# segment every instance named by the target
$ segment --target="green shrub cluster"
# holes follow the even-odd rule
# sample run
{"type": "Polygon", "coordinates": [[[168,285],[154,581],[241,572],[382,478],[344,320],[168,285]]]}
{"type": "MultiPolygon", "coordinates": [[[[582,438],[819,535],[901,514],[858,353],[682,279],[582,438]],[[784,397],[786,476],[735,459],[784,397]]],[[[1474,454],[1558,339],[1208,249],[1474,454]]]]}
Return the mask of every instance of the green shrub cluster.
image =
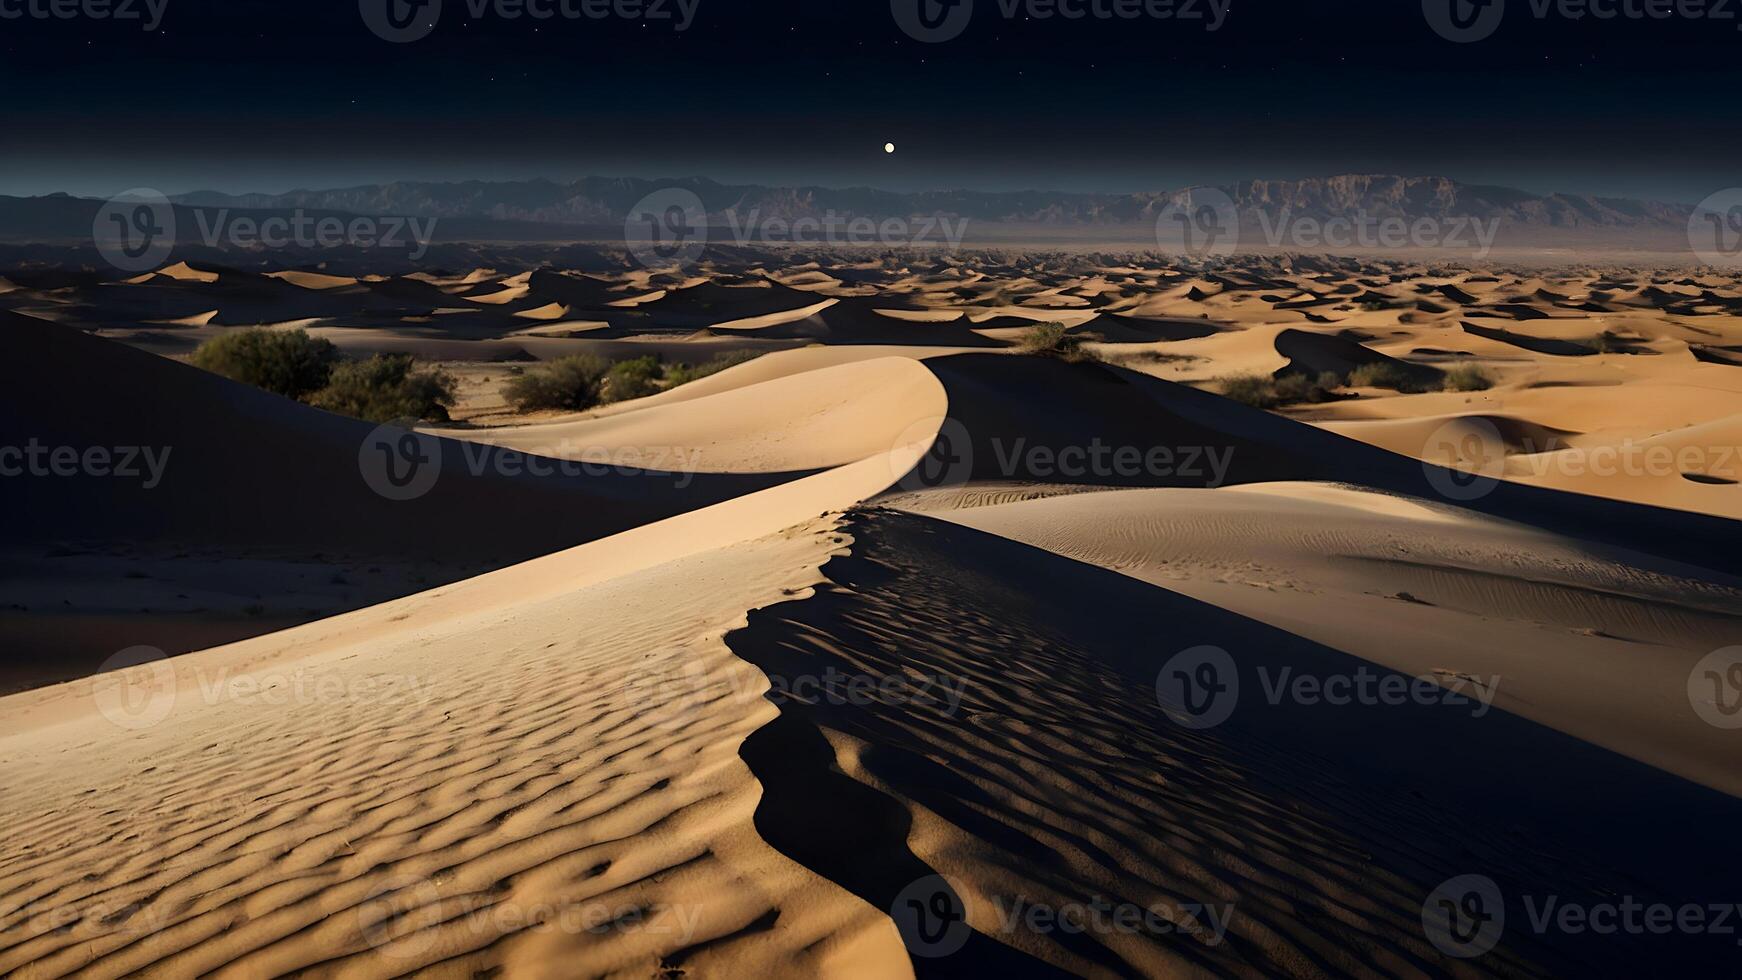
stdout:
{"type": "Polygon", "coordinates": [[[1018,347],[1020,353],[1033,356],[1051,357],[1073,363],[1087,361],[1099,361],[1099,357],[1085,346],[1087,342],[1096,338],[1091,335],[1072,335],[1062,323],[1049,322],[1036,325],[1023,335],[1018,347]]]}
{"type": "Polygon", "coordinates": [[[666,364],[653,354],[612,363],[595,354],[570,355],[534,366],[509,381],[502,390],[505,399],[516,412],[553,411],[582,411],[602,405],[644,397],[707,377],[758,357],[755,352],[738,352],[698,364],[666,364]]]}
{"type": "Polygon", "coordinates": [[[1493,378],[1480,366],[1469,364],[1459,365],[1449,370],[1435,383],[1425,383],[1413,377],[1398,364],[1378,363],[1355,368],[1346,379],[1332,372],[1325,372],[1313,377],[1300,373],[1286,374],[1280,377],[1258,374],[1237,375],[1219,379],[1215,384],[1224,397],[1255,407],[1267,409],[1293,404],[1320,403],[1335,399],[1340,387],[1379,387],[1406,393],[1420,393],[1432,391],[1484,391],[1494,386],[1493,378]]]}
{"type": "Polygon", "coordinates": [[[409,355],[378,355],[365,361],[344,362],[332,342],[310,337],[303,329],[286,331],[256,328],[227,333],[201,344],[189,360],[196,367],[328,410],[367,421],[386,422],[405,420],[449,421],[448,408],[454,404],[456,380],[443,371],[414,371],[414,358],[409,355]]]}
{"type": "Polygon", "coordinates": [[[414,358],[410,355],[377,355],[367,360],[342,363],[335,368],[326,387],[312,396],[309,402],[316,407],[355,418],[381,423],[410,419],[445,422],[450,420],[448,410],[455,402],[456,379],[442,371],[414,372],[414,358]]]}
{"type": "Polygon", "coordinates": [[[334,366],[339,360],[339,351],[329,340],[311,338],[304,330],[280,331],[264,329],[251,329],[223,334],[204,343],[192,354],[191,363],[204,370],[294,399],[302,399],[326,386],[334,366]]]}

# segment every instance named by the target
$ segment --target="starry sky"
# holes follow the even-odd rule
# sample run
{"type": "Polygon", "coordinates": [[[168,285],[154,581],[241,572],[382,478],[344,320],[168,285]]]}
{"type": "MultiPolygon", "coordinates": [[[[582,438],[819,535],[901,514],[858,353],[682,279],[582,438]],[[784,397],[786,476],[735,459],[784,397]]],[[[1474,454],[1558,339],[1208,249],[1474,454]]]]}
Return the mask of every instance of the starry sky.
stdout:
{"type": "MultiPolygon", "coordinates": [[[[391,45],[367,30],[357,0],[154,0],[168,3],[157,31],[115,20],[0,18],[0,194],[111,194],[127,188],[277,192],[390,181],[702,175],[729,182],[925,189],[1127,191],[1352,172],[1431,175],[1528,189],[1692,201],[1742,180],[1742,33],[1737,22],[1537,19],[1517,0],[1494,38],[1461,46],[1435,35],[1418,0],[1236,0],[1219,31],[1175,19],[1036,19],[1025,5],[1007,19],[1000,0],[981,0],[961,36],[942,44],[920,43],[898,27],[889,0],[698,0],[693,27],[628,19],[473,18],[465,0],[449,0],[430,36],[391,45]]],[[[47,0],[0,0],[3,15],[47,0]]]]}

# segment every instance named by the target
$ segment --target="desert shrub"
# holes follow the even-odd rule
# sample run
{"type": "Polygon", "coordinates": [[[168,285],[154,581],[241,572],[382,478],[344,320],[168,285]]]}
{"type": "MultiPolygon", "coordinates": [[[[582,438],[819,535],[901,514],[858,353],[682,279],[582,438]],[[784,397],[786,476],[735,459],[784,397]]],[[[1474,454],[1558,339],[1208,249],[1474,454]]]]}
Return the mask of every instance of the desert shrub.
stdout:
{"type": "Polygon", "coordinates": [[[1393,390],[1403,393],[1420,393],[1433,390],[1433,386],[1425,382],[1402,365],[1392,362],[1377,362],[1358,366],[1349,375],[1348,384],[1353,387],[1373,387],[1393,390]]]}
{"type": "Polygon", "coordinates": [[[674,364],[666,366],[665,375],[669,387],[677,387],[721,372],[756,359],[762,355],[758,351],[738,351],[720,356],[701,364],[674,364]]]}
{"type": "Polygon", "coordinates": [[[1071,335],[1061,323],[1049,322],[1036,325],[1023,335],[1018,347],[1020,353],[1033,356],[1051,357],[1073,363],[1099,360],[1098,356],[1085,346],[1086,340],[1095,339],[1085,335],[1071,335]]]}
{"type": "Polygon", "coordinates": [[[1587,338],[1571,341],[1588,349],[1597,354],[1630,354],[1636,352],[1636,341],[1611,331],[1604,331],[1603,333],[1587,338]]]}
{"type": "Polygon", "coordinates": [[[656,393],[660,390],[664,372],[658,356],[647,356],[616,362],[607,371],[600,390],[600,401],[606,403],[632,400],[656,393]]]}
{"type": "Polygon", "coordinates": [[[191,356],[191,364],[204,370],[292,398],[301,399],[326,386],[339,356],[337,349],[329,340],[312,338],[303,330],[282,331],[258,328],[223,334],[200,345],[191,356]]]}
{"type": "Polygon", "coordinates": [[[1289,404],[1320,403],[1333,399],[1340,380],[1334,373],[1326,372],[1314,378],[1302,373],[1284,375],[1280,378],[1256,374],[1232,376],[1218,380],[1217,385],[1224,397],[1261,409],[1269,409],[1289,404]]]}
{"type": "Polygon", "coordinates": [[[580,411],[594,407],[601,402],[603,381],[611,366],[602,358],[591,354],[578,354],[567,356],[529,368],[524,374],[510,380],[502,389],[503,396],[514,410],[521,413],[545,410],[580,411]]]}
{"type": "Polygon", "coordinates": [[[1484,369],[1476,365],[1466,364],[1450,368],[1444,378],[1444,390],[1460,392],[1485,391],[1493,386],[1493,379],[1484,369]]]}
{"type": "Polygon", "coordinates": [[[456,379],[442,371],[413,371],[414,359],[411,355],[377,355],[367,360],[342,363],[332,371],[329,384],[310,399],[310,403],[319,408],[356,418],[381,423],[410,419],[445,422],[449,420],[448,408],[455,403],[456,379]]]}

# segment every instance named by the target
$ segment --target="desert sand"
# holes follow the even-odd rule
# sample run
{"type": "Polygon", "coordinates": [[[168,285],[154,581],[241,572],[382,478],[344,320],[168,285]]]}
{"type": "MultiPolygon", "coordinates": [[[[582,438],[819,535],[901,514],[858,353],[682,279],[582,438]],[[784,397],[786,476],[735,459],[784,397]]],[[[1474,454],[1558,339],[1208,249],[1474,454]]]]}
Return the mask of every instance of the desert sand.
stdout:
{"type": "Polygon", "coordinates": [[[1523,902],[1735,905],[1742,730],[1714,725],[1699,666],[1742,636],[1741,282],[1720,275],[1624,269],[1504,270],[1293,256],[1214,266],[1098,255],[836,255],[766,249],[680,273],[492,268],[403,277],[177,266],[127,282],[51,288],[10,272],[0,344],[28,373],[3,397],[45,443],[174,445],[159,491],[88,479],[6,481],[7,504],[39,519],[7,546],[8,694],[0,714],[0,975],[58,976],[1416,976],[1721,975],[1736,963],[1733,935],[1603,935],[1531,928],[1523,902]],[[391,502],[359,479],[357,453],[371,429],[177,364],[202,340],[247,325],[301,326],[350,352],[409,351],[463,376],[452,423],[420,427],[445,464],[427,496],[391,502]],[[515,416],[493,394],[511,367],[579,352],[693,363],[744,350],[761,356],[682,387],[583,413],[515,416]],[[1490,388],[1414,393],[1349,384],[1328,401],[1262,410],[1218,395],[1229,375],[1347,372],[1365,363],[1427,380],[1474,365],[1490,388]],[[1467,874],[1494,880],[1512,916],[1482,956],[1451,957],[1423,925],[1437,887],[1467,874]],[[1241,688],[1231,717],[1200,728],[1157,692],[1177,656],[1211,646],[1230,658],[1241,688]],[[1418,692],[1405,703],[1265,696],[1277,677],[1392,679],[1418,692]],[[685,464],[533,478],[488,460],[644,461],[654,455],[685,464]],[[1139,928],[1060,929],[1025,916],[1102,907],[1143,911],[1139,928]],[[1090,360],[1023,353],[1032,325],[1053,322],[1085,344],[1090,360]],[[961,920],[937,934],[915,910],[943,903],[961,920]],[[107,663],[119,649],[143,645],[185,655],[107,663]]]}

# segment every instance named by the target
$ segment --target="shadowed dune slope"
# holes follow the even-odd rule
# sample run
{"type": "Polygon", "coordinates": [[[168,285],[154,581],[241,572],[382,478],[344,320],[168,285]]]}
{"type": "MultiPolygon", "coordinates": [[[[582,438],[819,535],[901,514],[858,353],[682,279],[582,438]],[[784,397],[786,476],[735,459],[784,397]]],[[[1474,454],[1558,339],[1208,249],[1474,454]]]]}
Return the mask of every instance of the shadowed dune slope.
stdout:
{"type": "Polygon", "coordinates": [[[277,396],[63,327],[8,313],[0,323],[0,348],[11,363],[31,364],[1,391],[5,445],[58,447],[148,447],[168,453],[160,484],[146,490],[138,480],[91,476],[0,481],[0,498],[10,513],[32,515],[13,534],[12,541],[59,540],[220,545],[227,549],[470,557],[503,562],[524,559],[765,487],[771,477],[701,477],[680,493],[671,474],[531,477],[521,475],[495,450],[447,442],[440,444],[441,474],[427,494],[410,501],[388,501],[365,481],[364,443],[376,426],[322,412],[277,396]]]}
{"type": "Polygon", "coordinates": [[[1265,484],[1231,490],[1146,490],[1085,494],[939,512],[940,517],[1138,578],[1306,637],[1410,676],[1497,678],[1497,707],[1732,794],[1742,795],[1738,733],[1709,726],[1687,703],[1688,678],[1702,657],[1742,636],[1742,580],[1523,527],[1449,507],[1321,484],[1265,484]]]}
{"type": "MultiPolygon", "coordinates": [[[[1475,719],[1466,706],[1266,704],[1259,671],[1349,675],[1364,665],[1350,656],[1185,596],[991,535],[918,516],[876,510],[849,517],[853,551],[823,567],[829,581],[811,598],[759,611],[727,643],[770,676],[866,675],[878,682],[854,699],[776,697],[783,716],[747,740],[742,755],[766,788],[756,825],[770,844],[901,921],[907,903],[960,903],[974,932],[956,961],[915,958],[916,969],[949,976],[964,962],[1027,976],[1046,964],[1079,975],[1533,975],[1718,969],[1735,955],[1729,936],[1541,935],[1509,926],[1497,950],[1470,967],[1443,957],[1422,937],[1422,906],[1439,883],[1466,873],[1492,876],[1522,920],[1524,895],[1590,903],[1624,894],[1649,902],[1730,901],[1736,847],[1727,827],[1742,815],[1742,803],[1500,711],[1475,719]],[[1157,674],[1174,653],[1203,643],[1227,649],[1240,670],[1241,705],[1224,725],[1199,732],[1179,726],[1156,705],[1157,674]],[[1035,930],[1022,911],[1075,904],[1161,909],[1178,930],[1035,930]],[[1591,819],[1591,800],[1564,792],[1564,784],[1603,787],[1602,819],[1591,819]],[[1216,920],[1227,926],[1226,942],[1209,943],[1216,920]],[[1663,833],[1663,813],[1675,812],[1675,833],[1663,833]]],[[[936,950],[936,922],[905,933],[915,951],[936,950]]]]}

